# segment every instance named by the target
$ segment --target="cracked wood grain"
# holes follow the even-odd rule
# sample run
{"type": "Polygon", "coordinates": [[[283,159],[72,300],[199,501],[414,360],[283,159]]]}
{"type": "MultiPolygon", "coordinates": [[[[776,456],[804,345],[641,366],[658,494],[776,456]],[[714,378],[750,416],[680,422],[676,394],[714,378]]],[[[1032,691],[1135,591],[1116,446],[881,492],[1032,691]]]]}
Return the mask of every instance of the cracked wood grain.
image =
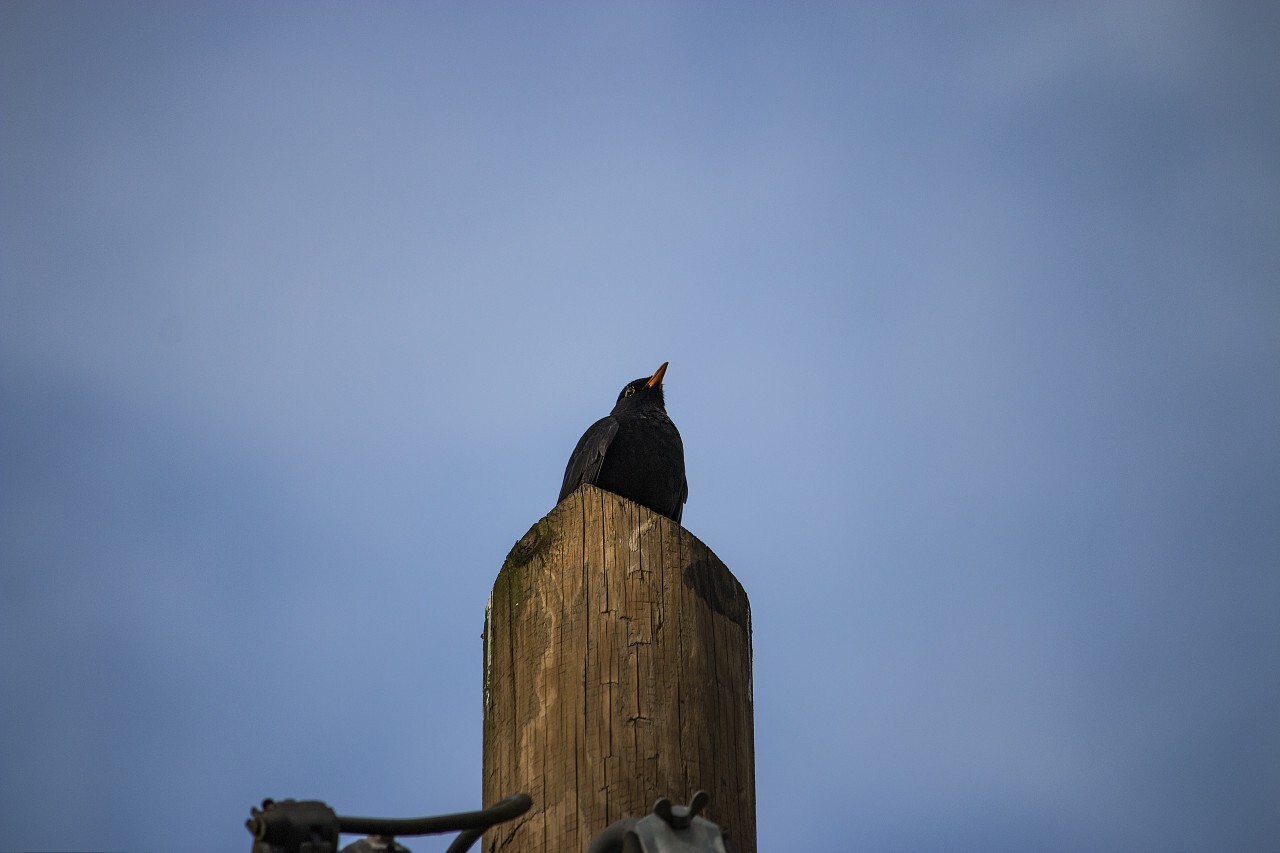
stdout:
{"type": "Polygon", "coordinates": [[[645,815],[661,795],[686,804],[700,788],[713,795],[705,815],[730,833],[744,853],[755,852],[755,803],[750,610],[745,591],[721,561],[703,543],[679,525],[618,496],[587,486],[574,493],[537,524],[513,547],[498,576],[487,608],[485,629],[483,801],[490,804],[515,791],[529,791],[535,806],[516,827],[498,827],[484,837],[488,853],[583,851],[594,835],[619,817],[645,815]]]}

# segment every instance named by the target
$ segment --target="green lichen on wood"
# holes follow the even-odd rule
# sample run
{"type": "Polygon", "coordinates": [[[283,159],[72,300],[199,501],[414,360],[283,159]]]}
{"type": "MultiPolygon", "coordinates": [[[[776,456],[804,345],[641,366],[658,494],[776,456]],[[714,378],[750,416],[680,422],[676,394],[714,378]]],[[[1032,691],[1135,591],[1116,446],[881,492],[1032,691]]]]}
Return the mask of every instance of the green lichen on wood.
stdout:
{"type": "Polygon", "coordinates": [[[515,543],[504,560],[503,571],[514,568],[521,568],[528,564],[531,560],[545,552],[550,546],[554,538],[554,532],[548,516],[538,521],[519,541],[515,543]]]}
{"type": "Polygon", "coordinates": [[[524,569],[534,557],[539,557],[551,547],[556,534],[548,515],[529,528],[529,532],[520,538],[520,542],[513,545],[502,565],[502,570],[515,569],[524,569]]]}
{"type": "Polygon", "coordinates": [[[555,539],[555,532],[549,516],[541,519],[517,542],[513,546],[506,557],[493,587],[493,598],[509,599],[512,594],[527,589],[526,567],[536,558],[542,557],[552,545],[555,539]]]}

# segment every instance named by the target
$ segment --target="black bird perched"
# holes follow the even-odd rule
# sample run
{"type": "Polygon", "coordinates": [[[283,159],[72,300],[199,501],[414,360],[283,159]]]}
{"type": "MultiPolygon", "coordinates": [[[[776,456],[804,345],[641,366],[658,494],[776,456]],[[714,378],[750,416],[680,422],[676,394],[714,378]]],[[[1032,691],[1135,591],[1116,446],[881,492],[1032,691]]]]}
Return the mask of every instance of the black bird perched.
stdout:
{"type": "Polygon", "coordinates": [[[688,494],[682,441],[679,432],[665,410],[662,382],[668,363],[664,362],[653,375],[635,380],[623,388],[610,415],[594,423],[582,436],[568,461],[558,503],[583,484],[591,484],[640,504],[679,523],[688,494]]]}

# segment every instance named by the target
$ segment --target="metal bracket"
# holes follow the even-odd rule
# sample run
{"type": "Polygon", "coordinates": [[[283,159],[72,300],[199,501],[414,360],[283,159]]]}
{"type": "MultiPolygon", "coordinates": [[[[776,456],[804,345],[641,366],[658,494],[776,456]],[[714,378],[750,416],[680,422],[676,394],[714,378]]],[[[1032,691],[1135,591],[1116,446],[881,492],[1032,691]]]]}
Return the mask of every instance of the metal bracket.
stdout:
{"type": "Polygon", "coordinates": [[[587,853],[737,853],[737,848],[715,823],[698,816],[711,799],[707,791],[698,791],[688,807],[673,805],[668,798],[660,798],[654,805],[652,814],[639,818],[624,818],[610,825],[591,842],[587,853]]]}

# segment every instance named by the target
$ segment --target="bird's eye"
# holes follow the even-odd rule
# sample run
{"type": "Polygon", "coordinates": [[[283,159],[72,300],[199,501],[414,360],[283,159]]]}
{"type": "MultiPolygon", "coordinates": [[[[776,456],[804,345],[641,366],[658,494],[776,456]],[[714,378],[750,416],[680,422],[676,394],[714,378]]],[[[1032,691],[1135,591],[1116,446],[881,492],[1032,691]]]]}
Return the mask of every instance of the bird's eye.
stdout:
{"type": "Polygon", "coordinates": [[[628,386],[624,392],[624,397],[628,397],[634,395],[636,391],[635,386],[628,386]]]}

